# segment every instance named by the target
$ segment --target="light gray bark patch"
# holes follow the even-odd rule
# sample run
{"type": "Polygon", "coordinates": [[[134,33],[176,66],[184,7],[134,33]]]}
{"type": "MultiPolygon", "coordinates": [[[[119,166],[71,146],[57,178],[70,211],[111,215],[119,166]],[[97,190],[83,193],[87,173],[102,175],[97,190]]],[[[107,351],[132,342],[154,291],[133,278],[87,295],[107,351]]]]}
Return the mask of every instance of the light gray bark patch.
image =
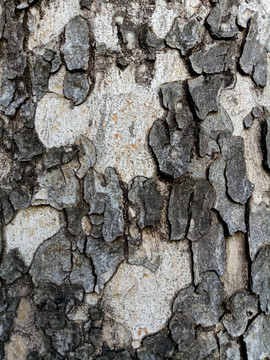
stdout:
{"type": "Polygon", "coordinates": [[[244,341],[246,345],[248,360],[267,359],[270,355],[270,344],[269,340],[270,336],[270,316],[265,315],[261,313],[251,324],[248,329],[244,336],[244,341]]]}
{"type": "Polygon", "coordinates": [[[230,42],[226,41],[214,42],[210,47],[197,51],[189,57],[191,65],[194,71],[199,74],[205,73],[209,74],[213,74],[220,73],[224,71],[228,71],[234,67],[236,61],[237,47],[237,43],[234,41],[230,42]]]}
{"type": "Polygon", "coordinates": [[[238,337],[244,334],[246,330],[249,320],[253,318],[258,312],[258,300],[255,295],[250,294],[245,290],[235,292],[231,297],[226,303],[226,310],[225,314],[222,319],[222,322],[229,334],[233,337],[238,337]]]}
{"type": "MultiPolygon", "coordinates": [[[[249,30],[243,50],[239,63],[242,70],[247,74],[251,76],[254,81],[256,85],[264,87],[267,83],[267,47],[258,40],[259,36],[259,18],[256,14],[251,20],[249,30]]],[[[269,39],[270,34],[268,29],[270,25],[270,17],[268,17],[267,22],[268,23],[264,25],[265,31],[264,37],[265,36],[269,39]]]]}
{"type": "Polygon", "coordinates": [[[246,232],[245,215],[245,206],[234,202],[230,200],[227,196],[226,191],[226,181],[225,176],[226,162],[223,156],[219,156],[212,164],[209,171],[209,181],[213,186],[215,190],[216,194],[216,200],[213,206],[219,213],[223,220],[226,224],[230,235],[233,235],[235,232],[240,231],[246,232]]]}
{"type": "Polygon", "coordinates": [[[237,26],[237,22],[238,8],[240,4],[239,0],[225,0],[221,1],[218,1],[211,11],[206,21],[212,35],[218,38],[231,38],[238,34],[239,30],[237,26]]]}
{"type": "Polygon", "coordinates": [[[109,281],[115,272],[118,266],[124,259],[124,243],[125,243],[123,239],[119,239],[109,243],[105,242],[103,238],[99,238],[97,239],[93,237],[88,237],[87,239],[86,252],[87,256],[91,258],[93,262],[94,266],[94,272],[97,277],[97,284],[95,290],[98,294],[103,289],[105,284],[109,281]]]}
{"type": "Polygon", "coordinates": [[[189,80],[188,81],[188,86],[189,90],[192,100],[195,111],[199,119],[204,120],[210,112],[217,112],[219,109],[219,98],[218,100],[219,93],[223,85],[223,77],[220,75],[209,75],[206,79],[202,76],[189,80]]]}
{"type": "Polygon", "coordinates": [[[65,42],[62,50],[66,64],[68,70],[87,70],[90,55],[89,34],[89,30],[88,25],[85,19],[79,16],[72,20],[66,25],[65,32],[65,42]]]}
{"type": "Polygon", "coordinates": [[[36,252],[33,261],[32,265],[29,271],[32,277],[34,283],[37,287],[41,282],[51,282],[57,285],[62,285],[69,274],[72,268],[71,257],[71,243],[72,239],[71,235],[67,233],[66,229],[62,229],[55,235],[50,239],[43,242],[36,252]]]}
{"type": "Polygon", "coordinates": [[[223,227],[219,222],[215,215],[213,217],[211,225],[209,232],[201,237],[198,241],[193,241],[192,244],[193,261],[194,277],[194,284],[197,285],[201,282],[202,278],[202,274],[207,271],[214,271],[220,276],[224,275],[226,263],[226,254],[224,234],[223,227]]]}
{"type": "Polygon", "coordinates": [[[226,181],[229,197],[234,201],[241,204],[245,204],[249,198],[253,194],[254,186],[248,179],[247,175],[245,159],[245,154],[244,139],[241,137],[232,136],[230,132],[223,132],[219,138],[219,144],[221,148],[221,152],[224,157],[226,161],[226,168],[225,173],[226,177],[226,181]]]}
{"type": "Polygon", "coordinates": [[[220,317],[223,313],[223,292],[222,285],[218,277],[215,272],[205,272],[202,276],[202,281],[195,289],[192,285],[185,289],[180,291],[175,300],[173,306],[173,311],[177,311],[188,313],[191,315],[197,325],[200,325],[205,327],[214,325],[218,323],[220,317]]]}
{"type": "Polygon", "coordinates": [[[270,220],[270,210],[268,206],[263,202],[256,206],[251,206],[249,217],[249,238],[248,236],[250,256],[253,261],[257,253],[261,247],[268,244],[270,245],[270,230],[269,226],[270,220]]]}
{"type": "Polygon", "coordinates": [[[270,286],[269,288],[270,280],[270,246],[265,246],[260,249],[257,256],[253,262],[251,268],[252,291],[259,296],[259,300],[261,309],[265,314],[270,315],[270,286]]]}
{"type": "Polygon", "coordinates": [[[161,195],[157,189],[156,183],[155,179],[148,179],[144,177],[136,177],[128,184],[128,199],[134,206],[137,210],[137,214],[138,224],[141,230],[149,226],[153,227],[160,221],[162,204],[162,200],[161,195]]]}
{"type": "Polygon", "coordinates": [[[63,88],[64,96],[72,100],[75,105],[78,105],[82,103],[85,99],[89,91],[90,86],[89,86],[87,74],[83,73],[73,73],[67,72],[65,76],[63,84],[63,88]]]}
{"type": "Polygon", "coordinates": [[[203,29],[198,20],[194,18],[190,19],[185,23],[180,22],[180,19],[176,18],[170,31],[167,36],[165,40],[168,46],[175,48],[180,50],[182,56],[185,56],[190,50],[194,48],[196,44],[200,41],[203,33],[203,29]]]}
{"type": "Polygon", "coordinates": [[[123,235],[124,234],[123,199],[123,191],[117,174],[113,168],[106,168],[104,176],[99,174],[94,170],[91,169],[86,175],[84,183],[84,196],[85,200],[90,206],[90,214],[104,214],[104,222],[102,228],[102,233],[105,241],[110,242],[123,235]]]}

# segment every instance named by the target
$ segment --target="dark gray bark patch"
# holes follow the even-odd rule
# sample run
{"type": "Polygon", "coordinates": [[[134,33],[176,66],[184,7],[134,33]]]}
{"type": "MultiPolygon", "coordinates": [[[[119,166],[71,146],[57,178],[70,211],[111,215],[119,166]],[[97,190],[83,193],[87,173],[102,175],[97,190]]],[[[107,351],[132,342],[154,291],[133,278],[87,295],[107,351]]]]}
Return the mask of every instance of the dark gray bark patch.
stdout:
{"type": "Polygon", "coordinates": [[[180,240],[186,237],[187,238],[192,241],[198,240],[207,233],[211,225],[212,217],[211,209],[215,200],[215,193],[213,188],[207,180],[199,180],[195,182],[189,179],[187,179],[181,183],[176,181],[173,184],[169,202],[168,216],[171,228],[170,240],[180,240]]]}
{"type": "Polygon", "coordinates": [[[199,330],[197,336],[196,340],[190,348],[186,351],[182,351],[179,349],[172,358],[172,360],[197,360],[216,359],[219,355],[217,341],[214,335],[213,331],[203,331],[199,330]]]}
{"type": "Polygon", "coordinates": [[[24,180],[14,184],[13,187],[13,191],[9,194],[9,199],[15,211],[16,210],[17,210],[29,207],[31,203],[32,197],[33,188],[32,179],[26,179],[24,180]]]}
{"type": "Polygon", "coordinates": [[[196,114],[200,120],[204,120],[209,113],[213,112],[217,112],[219,109],[219,101],[218,97],[220,91],[223,86],[223,77],[220,75],[209,75],[206,79],[202,76],[189,80],[188,81],[188,86],[191,97],[196,114]]]}
{"type": "Polygon", "coordinates": [[[83,287],[86,293],[90,293],[94,290],[95,280],[94,276],[93,276],[91,263],[87,257],[79,252],[80,251],[75,251],[72,255],[72,270],[69,277],[71,284],[78,285],[83,287]]]}
{"type": "Polygon", "coordinates": [[[89,207],[86,203],[82,202],[82,203],[75,207],[71,207],[66,209],[67,217],[67,230],[73,235],[79,235],[82,229],[81,223],[83,216],[87,215],[89,211],[89,207]]]}
{"type": "MultiPolygon", "coordinates": [[[[241,68],[246,74],[250,75],[254,81],[256,85],[264,87],[267,83],[267,52],[266,48],[258,39],[259,24],[258,23],[258,16],[255,15],[251,20],[249,30],[243,50],[239,63],[241,68]]],[[[269,22],[268,26],[269,28],[270,20],[269,22]]]]}
{"type": "Polygon", "coordinates": [[[141,360],[155,359],[160,360],[171,357],[174,351],[174,347],[173,343],[169,337],[168,333],[165,329],[163,330],[162,330],[156,334],[145,338],[142,343],[142,347],[137,351],[138,358],[141,360]]]}
{"type": "Polygon", "coordinates": [[[87,256],[91,258],[93,262],[94,266],[94,271],[97,277],[97,284],[94,290],[98,293],[103,289],[105,284],[109,281],[115,272],[118,266],[124,259],[124,239],[119,239],[109,243],[105,242],[103,238],[99,238],[97,239],[93,237],[88,237],[87,239],[86,252],[87,256]]]}
{"type": "Polygon", "coordinates": [[[34,157],[38,155],[41,155],[43,151],[43,147],[37,136],[32,130],[33,129],[27,129],[18,133],[14,134],[14,139],[16,144],[18,148],[18,160],[21,161],[29,161],[34,157]]]}
{"type": "Polygon", "coordinates": [[[123,235],[124,234],[123,199],[123,191],[117,174],[113,168],[106,168],[104,176],[99,174],[94,170],[89,170],[84,181],[84,196],[85,200],[90,206],[90,214],[104,214],[104,222],[102,228],[102,233],[105,241],[110,242],[123,235]]]}
{"type": "Polygon", "coordinates": [[[241,290],[233,294],[230,299],[226,303],[226,310],[225,314],[222,319],[222,322],[229,334],[233,337],[238,337],[242,335],[246,330],[249,320],[253,318],[258,312],[258,299],[254,295],[250,294],[245,290],[241,290]]]}
{"type": "Polygon", "coordinates": [[[222,285],[218,277],[215,272],[205,272],[202,276],[202,280],[200,284],[195,289],[192,285],[186,289],[180,291],[174,302],[173,307],[173,311],[177,311],[188,313],[191,315],[197,325],[200,325],[205,327],[214,325],[218,323],[220,317],[223,313],[223,294],[222,285]]]}
{"type": "Polygon", "coordinates": [[[270,218],[270,210],[268,206],[263,202],[256,206],[252,204],[249,216],[249,238],[248,236],[250,256],[253,261],[258,251],[261,247],[265,245],[270,244],[270,230],[269,226],[270,218]]]}
{"type": "Polygon", "coordinates": [[[128,188],[128,199],[134,206],[137,210],[138,226],[142,229],[149,226],[153,227],[156,223],[160,221],[161,214],[162,200],[161,196],[157,188],[155,179],[149,179],[142,177],[136,177],[129,183],[128,188]]]}
{"type": "Polygon", "coordinates": [[[90,56],[89,33],[88,25],[86,20],[79,16],[72,20],[66,25],[65,32],[65,42],[62,50],[67,67],[68,70],[87,70],[90,56]]]}
{"type": "Polygon", "coordinates": [[[34,257],[32,265],[29,271],[32,277],[34,283],[37,287],[41,282],[51,282],[57,285],[62,285],[68,276],[71,271],[72,267],[71,258],[71,245],[72,237],[68,234],[66,230],[62,229],[55,235],[49,240],[44,241],[38,249],[34,257]]]}
{"type": "Polygon", "coordinates": [[[194,127],[191,125],[181,130],[175,130],[168,134],[168,130],[164,122],[157,120],[153,125],[150,131],[149,138],[149,144],[157,160],[159,170],[163,175],[178,178],[188,172],[188,168],[191,156],[191,152],[194,142],[194,127]]]}
{"type": "Polygon", "coordinates": [[[255,293],[259,296],[260,305],[261,309],[265,314],[270,315],[270,286],[269,288],[270,280],[270,246],[266,246],[262,247],[257,256],[252,264],[251,268],[252,290],[255,293]]]}
{"type": "Polygon", "coordinates": [[[16,249],[12,249],[14,250],[11,250],[5,255],[0,267],[0,277],[5,280],[7,284],[9,284],[13,282],[20,277],[27,271],[27,268],[23,261],[20,257],[19,251],[16,249]]]}
{"type": "Polygon", "coordinates": [[[198,240],[208,232],[211,226],[212,217],[212,213],[211,209],[214,203],[215,199],[215,192],[213,188],[210,183],[206,180],[200,180],[195,183],[194,188],[193,198],[189,210],[191,215],[190,219],[189,228],[187,234],[187,238],[192,241],[198,240]]]}
{"type": "Polygon", "coordinates": [[[270,172],[270,117],[268,116],[267,116],[262,125],[263,141],[263,146],[264,164],[268,172],[270,172]]]}
{"type": "Polygon", "coordinates": [[[168,46],[175,48],[180,50],[182,56],[185,56],[200,40],[202,36],[203,30],[198,20],[193,18],[194,19],[189,19],[185,24],[181,23],[179,19],[176,18],[170,31],[167,36],[165,40],[168,46]]]}
{"type": "Polygon", "coordinates": [[[181,183],[174,181],[170,196],[168,212],[168,217],[171,228],[171,232],[170,237],[171,240],[180,240],[185,238],[189,223],[189,207],[191,199],[191,196],[193,192],[193,187],[194,181],[189,179],[181,183]]]}
{"type": "Polygon", "coordinates": [[[216,200],[213,206],[218,212],[227,226],[230,235],[233,235],[235,232],[240,231],[246,232],[245,215],[245,206],[234,202],[229,199],[227,195],[227,191],[226,180],[225,175],[226,163],[223,156],[219,156],[212,164],[209,171],[209,181],[213,186],[215,190],[216,194],[216,200]]]}
{"type": "Polygon", "coordinates": [[[228,360],[228,358],[236,360],[241,360],[242,358],[241,348],[240,341],[237,340],[231,337],[228,333],[224,332],[220,332],[217,334],[218,338],[220,353],[220,360],[228,360]]]}
{"type": "Polygon", "coordinates": [[[244,139],[240,137],[233,136],[228,132],[223,132],[219,138],[219,144],[221,148],[221,151],[226,161],[226,170],[225,170],[228,193],[232,200],[236,202],[244,205],[252,194],[254,189],[254,185],[248,180],[246,172],[245,155],[244,139]]]}
{"type": "Polygon", "coordinates": [[[236,50],[236,42],[221,41],[213,43],[210,47],[206,49],[200,50],[192,54],[189,59],[190,59],[191,65],[194,71],[199,74],[205,73],[210,74],[214,74],[229,70],[233,68],[235,64],[237,51],[236,50]]]}
{"type": "Polygon", "coordinates": [[[172,318],[169,324],[170,332],[171,330],[172,339],[178,344],[178,348],[179,350],[184,352],[189,350],[189,349],[195,341],[196,336],[195,331],[195,323],[191,316],[187,314],[180,312],[176,312],[172,318]]]}
{"type": "Polygon", "coordinates": [[[48,84],[51,73],[51,64],[45,60],[42,56],[38,55],[31,57],[31,77],[33,89],[33,93],[37,96],[37,99],[41,99],[44,96],[48,89],[48,84]]]}
{"type": "Polygon", "coordinates": [[[214,271],[220,276],[224,275],[226,263],[226,254],[224,234],[223,226],[219,222],[215,215],[212,220],[211,226],[209,232],[204,235],[197,241],[192,242],[193,263],[194,279],[194,284],[197,285],[201,282],[202,274],[207,271],[214,271]]]}
{"type": "Polygon", "coordinates": [[[201,157],[207,155],[211,156],[215,153],[219,153],[220,149],[218,143],[218,138],[221,131],[228,131],[233,132],[233,127],[229,116],[224,108],[220,107],[219,111],[215,113],[211,113],[207,115],[204,121],[200,124],[199,137],[199,153],[201,157]]]}
{"type": "Polygon", "coordinates": [[[84,73],[73,73],[67,72],[65,76],[63,86],[63,90],[65,97],[72,100],[76,106],[82,103],[85,99],[89,91],[90,86],[89,85],[87,75],[84,73]]]}
{"type": "Polygon", "coordinates": [[[224,0],[222,1],[218,1],[211,11],[206,21],[212,35],[218,38],[231,38],[238,34],[239,30],[237,26],[237,20],[238,8],[240,4],[239,0],[224,0]]]}
{"type": "Polygon", "coordinates": [[[269,340],[270,334],[270,317],[263,314],[261,314],[252,322],[244,336],[244,341],[246,345],[248,360],[266,359],[270,357],[270,344],[269,340]]]}

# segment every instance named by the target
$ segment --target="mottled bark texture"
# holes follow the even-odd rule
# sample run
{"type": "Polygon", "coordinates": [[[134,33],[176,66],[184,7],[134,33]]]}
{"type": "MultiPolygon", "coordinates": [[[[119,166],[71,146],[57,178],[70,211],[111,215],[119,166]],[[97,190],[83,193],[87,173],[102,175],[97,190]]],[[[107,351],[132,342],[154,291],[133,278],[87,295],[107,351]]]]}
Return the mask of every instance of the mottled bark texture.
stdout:
{"type": "Polygon", "coordinates": [[[270,88],[269,82],[270,6],[269,0],[166,0],[1,0],[0,5],[0,360],[110,360],[207,360],[265,360],[270,358],[270,88]]]}

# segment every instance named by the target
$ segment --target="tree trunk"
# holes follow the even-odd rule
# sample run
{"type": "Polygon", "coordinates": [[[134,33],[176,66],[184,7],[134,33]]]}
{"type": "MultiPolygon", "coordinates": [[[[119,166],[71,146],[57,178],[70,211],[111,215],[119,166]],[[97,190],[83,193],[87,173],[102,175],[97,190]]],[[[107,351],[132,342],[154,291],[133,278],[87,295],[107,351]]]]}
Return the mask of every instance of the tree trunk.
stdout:
{"type": "Polygon", "coordinates": [[[11,360],[88,359],[193,360],[214,359],[261,360],[270,358],[270,115],[270,89],[267,81],[270,45],[270,6],[268,0],[121,0],[1,0],[0,9],[0,287],[0,359],[11,360]]]}

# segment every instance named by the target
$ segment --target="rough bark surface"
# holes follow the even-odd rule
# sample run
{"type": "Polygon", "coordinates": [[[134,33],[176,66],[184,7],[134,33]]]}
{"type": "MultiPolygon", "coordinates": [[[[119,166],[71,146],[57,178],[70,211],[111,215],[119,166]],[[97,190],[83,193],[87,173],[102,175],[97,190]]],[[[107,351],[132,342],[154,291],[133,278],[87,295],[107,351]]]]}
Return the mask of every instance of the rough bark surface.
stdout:
{"type": "Polygon", "coordinates": [[[111,359],[124,360],[201,360],[212,359],[261,360],[270,359],[270,85],[270,4],[268,0],[21,0],[1,0],[0,5],[0,360],[107,360],[111,359]]]}

